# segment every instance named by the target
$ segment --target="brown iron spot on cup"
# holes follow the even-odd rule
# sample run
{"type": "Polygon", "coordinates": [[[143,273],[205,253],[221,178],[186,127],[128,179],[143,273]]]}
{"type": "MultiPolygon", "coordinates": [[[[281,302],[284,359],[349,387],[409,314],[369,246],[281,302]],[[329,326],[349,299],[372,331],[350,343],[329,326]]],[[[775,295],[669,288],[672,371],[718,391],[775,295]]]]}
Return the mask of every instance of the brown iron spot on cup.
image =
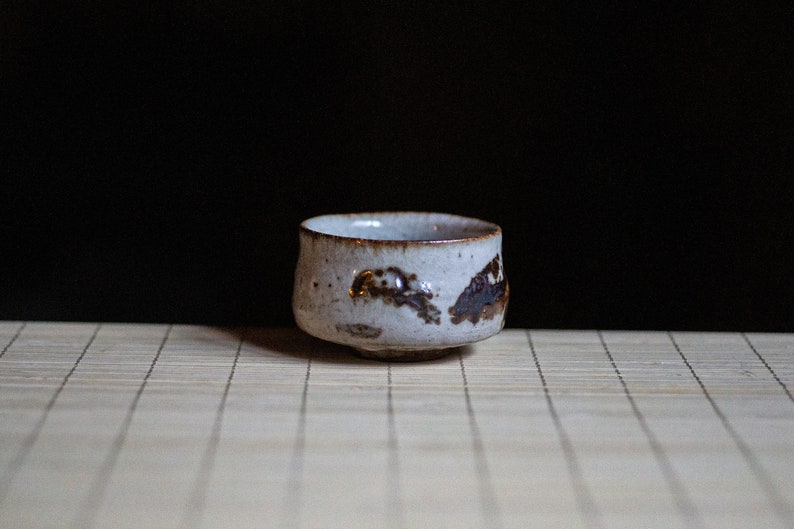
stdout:
{"type": "Polygon", "coordinates": [[[471,280],[469,284],[459,296],[454,306],[450,307],[448,311],[451,316],[452,324],[458,324],[465,320],[469,320],[473,324],[477,324],[481,318],[489,320],[504,312],[509,298],[509,287],[503,272],[498,254],[477,274],[471,280]]]}
{"type": "Polygon", "coordinates": [[[359,323],[351,323],[349,324],[337,324],[336,327],[337,331],[347,333],[353,336],[364,338],[378,338],[382,333],[382,328],[359,323]]]}
{"type": "Polygon", "coordinates": [[[367,296],[380,299],[387,304],[393,304],[398,307],[406,306],[416,311],[418,316],[428,323],[440,324],[440,310],[429,301],[434,297],[427,283],[419,280],[415,274],[409,274],[394,266],[383,269],[365,269],[355,277],[349,291],[350,296],[355,300],[361,297],[367,296]]]}

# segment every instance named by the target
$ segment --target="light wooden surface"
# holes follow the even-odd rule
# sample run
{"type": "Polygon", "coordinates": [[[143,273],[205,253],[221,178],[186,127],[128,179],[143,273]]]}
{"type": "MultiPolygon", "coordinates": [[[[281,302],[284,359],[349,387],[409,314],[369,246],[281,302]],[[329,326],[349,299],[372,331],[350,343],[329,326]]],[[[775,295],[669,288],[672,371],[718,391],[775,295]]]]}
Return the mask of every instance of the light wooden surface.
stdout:
{"type": "Polygon", "coordinates": [[[653,528],[792,528],[794,517],[794,334],[507,330],[489,340],[430,363],[390,364],[359,360],[346,349],[317,341],[291,329],[226,329],[190,326],[0,321],[0,527],[86,527],[527,528],[653,528]]]}

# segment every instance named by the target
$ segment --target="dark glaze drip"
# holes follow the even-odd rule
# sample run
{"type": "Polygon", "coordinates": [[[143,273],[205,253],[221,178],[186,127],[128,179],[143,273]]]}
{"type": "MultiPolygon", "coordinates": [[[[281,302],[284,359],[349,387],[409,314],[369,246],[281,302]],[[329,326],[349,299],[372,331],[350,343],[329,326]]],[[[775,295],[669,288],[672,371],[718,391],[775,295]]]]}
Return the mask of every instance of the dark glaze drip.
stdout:
{"type": "Polygon", "coordinates": [[[498,255],[490,262],[476,275],[471,279],[470,283],[459,296],[454,306],[449,308],[452,324],[458,324],[465,320],[469,320],[474,324],[478,323],[481,318],[488,320],[493,319],[496,315],[504,312],[509,296],[509,287],[504,275],[502,281],[497,281],[501,271],[501,264],[498,255]],[[494,284],[490,282],[489,276],[493,277],[494,284]]]}
{"type": "Polygon", "coordinates": [[[337,324],[336,327],[337,331],[347,333],[353,336],[365,338],[378,338],[382,333],[382,328],[370,326],[365,324],[357,323],[353,324],[337,324]]]}
{"type": "Polygon", "coordinates": [[[354,300],[363,296],[370,296],[374,298],[380,298],[385,304],[393,304],[398,307],[405,306],[417,311],[417,315],[427,323],[440,324],[440,310],[429,301],[434,296],[426,284],[418,280],[416,274],[408,274],[397,267],[389,267],[385,269],[365,270],[356,276],[349,290],[349,294],[354,300]]]}

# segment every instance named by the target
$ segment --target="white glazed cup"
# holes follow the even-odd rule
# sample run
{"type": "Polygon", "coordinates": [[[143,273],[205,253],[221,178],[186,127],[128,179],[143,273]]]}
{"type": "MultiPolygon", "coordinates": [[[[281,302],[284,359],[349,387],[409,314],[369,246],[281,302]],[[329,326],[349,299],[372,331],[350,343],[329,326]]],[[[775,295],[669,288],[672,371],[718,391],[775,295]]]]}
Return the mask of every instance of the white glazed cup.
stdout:
{"type": "Polygon", "coordinates": [[[502,233],[498,225],[477,219],[442,213],[408,212],[380,212],[326,215],[308,219],[301,223],[299,231],[300,252],[296,268],[293,296],[293,311],[297,325],[307,333],[325,340],[354,347],[362,356],[384,360],[422,360],[445,355],[449,349],[485,339],[498,333],[503,327],[510,289],[504,273],[501,247],[502,233]]]}

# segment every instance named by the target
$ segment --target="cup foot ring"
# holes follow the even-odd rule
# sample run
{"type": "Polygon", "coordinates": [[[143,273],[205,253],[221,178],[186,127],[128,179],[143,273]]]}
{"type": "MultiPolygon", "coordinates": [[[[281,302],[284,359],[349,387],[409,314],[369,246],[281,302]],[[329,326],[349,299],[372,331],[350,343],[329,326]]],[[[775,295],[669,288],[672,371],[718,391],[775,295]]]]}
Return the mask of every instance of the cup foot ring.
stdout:
{"type": "Polygon", "coordinates": [[[367,350],[353,347],[355,354],[363,358],[382,361],[403,362],[423,361],[437,359],[452,353],[457,348],[433,349],[409,350],[392,349],[372,350],[367,350]]]}

